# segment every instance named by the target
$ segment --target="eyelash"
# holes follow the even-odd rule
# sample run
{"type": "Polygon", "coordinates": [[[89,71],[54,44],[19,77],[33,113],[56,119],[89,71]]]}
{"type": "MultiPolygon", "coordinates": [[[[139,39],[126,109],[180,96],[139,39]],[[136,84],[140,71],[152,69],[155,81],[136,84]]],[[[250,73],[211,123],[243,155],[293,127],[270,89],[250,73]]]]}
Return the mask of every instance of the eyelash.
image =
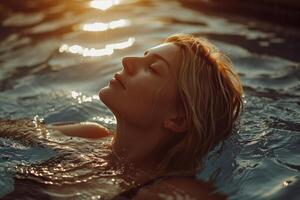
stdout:
{"type": "Polygon", "coordinates": [[[152,72],[156,74],[157,74],[157,71],[153,69],[155,68],[151,67],[151,64],[149,67],[152,72]]]}

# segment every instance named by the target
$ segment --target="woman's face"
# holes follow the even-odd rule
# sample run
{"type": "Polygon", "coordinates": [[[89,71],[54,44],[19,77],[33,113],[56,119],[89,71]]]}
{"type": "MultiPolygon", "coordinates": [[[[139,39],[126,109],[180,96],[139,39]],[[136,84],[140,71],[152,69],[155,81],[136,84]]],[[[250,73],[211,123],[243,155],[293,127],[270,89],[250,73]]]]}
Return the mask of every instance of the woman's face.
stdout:
{"type": "Polygon", "coordinates": [[[139,57],[124,57],[122,61],[123,66],[123,70],[115,74],[114,78],[109,83],[109,85],[101,89],[99,93],[100,98],[111,110],[115,114],[117,121],[121,120],[133,124],[142,128],[146,128],[153,127],[154,123],[161,124],[176,108],[177,87],[176,78],[180,60],[180,54],[179,47],[171,43],[166,43],[147,50],[143,56],[139,57]]]}

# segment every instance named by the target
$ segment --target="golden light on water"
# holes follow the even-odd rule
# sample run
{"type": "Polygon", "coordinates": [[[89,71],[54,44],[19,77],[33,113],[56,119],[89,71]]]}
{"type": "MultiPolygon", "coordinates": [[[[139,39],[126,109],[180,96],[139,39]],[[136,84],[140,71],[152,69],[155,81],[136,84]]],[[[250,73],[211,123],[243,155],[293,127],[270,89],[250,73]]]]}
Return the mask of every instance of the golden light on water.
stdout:
{"type": "Polygon", "coordinates": [[[93,100],[97,100],[97,101],[99,100],[99,96],[97,95],[89,96],[85,95],[80,92],[78,92],[73,90],[72,92],[71,90],[71,97],[76,100],[79,104],[87,102],[92,102],[93,100]]]}
{"type": "Polygon", "coordinates": [[[86,31],[93,31],[91,32],[100,31],[105,31],[109,29],[113,29],[123,27],[128,26],[130,25],[130,21],[125,19],[119,19],[121,20],[117,20],[106,23],[100,23],[102,22],[94,23],[84,24],[82,27],[83,30],[86,31]]]}
{"type": "Polygon", "coordinates": [[[120,2],[120,0],[92,0],[90,3],[90,7],[102,10],[106,10],[115,5],[119,4],[120,2]]]}
{"type": "Polygon", "coordinates": [[[135,41],[135,38],[134,37],[130,37],[127,41],[118,43],[107,44],[105,48],[110,49],[122,49],[127,48],[131,46],[132,46],[135,41]]]}
{"type": "Polygon", "coordinates": [[[114,43],[105,45],[105,48],[100,49],[83,47],[79,45],[72,45],[64,44],[60,46],[59,51],[60,53],[66,52],[74,54],[78,54],[83,56],[86,57],[98,57],[102,56],[109,55],[113,54],[115,48],[116,49],[123,49],[132,46],[135,41],[135,37],[131,37],[126,41],[118,43],[114,43]]]}
{"type": "Polygon", "coordinates": [[[285,186],[286,188],[289,184],[289,182],[285,181],[283,183],[284,188],[285,186]]]}
{"type": "Polygon", "coordinates": [[[96,121],[97,121],[108,124],[116,124],[116,119],[112,117],[104,116],[105,117],[99,116],[93,117],[93,120],[96,121]]]}

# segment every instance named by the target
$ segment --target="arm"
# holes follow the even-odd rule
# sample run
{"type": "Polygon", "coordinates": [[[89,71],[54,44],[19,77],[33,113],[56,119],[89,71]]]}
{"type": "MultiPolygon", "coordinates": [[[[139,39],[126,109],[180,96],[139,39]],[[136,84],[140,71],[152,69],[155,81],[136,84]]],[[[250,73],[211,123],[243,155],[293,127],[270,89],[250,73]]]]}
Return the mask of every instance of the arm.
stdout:
{"type": "Polygon", "coordinates": [[[88,122],[84,122],[80,123],[60,124],[51,124],[47,126],[48,128],[52,129],[57,130],[64,134],[64,135],[78,137],[94,139],[98,139],[103,137],[110,136],[112,133],[106,128],[96,123],[88,122]]]}

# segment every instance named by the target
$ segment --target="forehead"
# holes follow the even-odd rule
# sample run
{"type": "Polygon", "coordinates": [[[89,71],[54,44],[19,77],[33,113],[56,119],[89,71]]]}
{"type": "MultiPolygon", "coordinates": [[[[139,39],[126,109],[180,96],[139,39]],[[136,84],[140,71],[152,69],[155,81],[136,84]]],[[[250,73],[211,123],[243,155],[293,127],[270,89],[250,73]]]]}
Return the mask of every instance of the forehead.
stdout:
{"type": "Polygon", "coordinates": [[[180,59],[181,59],[180,54],[180,50],[178,46],[172,43],[165,43],[158,45],[147,50],[149,54],[157,54],[162,57],[168,62],[170,66],[174,66],[174,68],[178,68],[179,67],[180,59]]]}

